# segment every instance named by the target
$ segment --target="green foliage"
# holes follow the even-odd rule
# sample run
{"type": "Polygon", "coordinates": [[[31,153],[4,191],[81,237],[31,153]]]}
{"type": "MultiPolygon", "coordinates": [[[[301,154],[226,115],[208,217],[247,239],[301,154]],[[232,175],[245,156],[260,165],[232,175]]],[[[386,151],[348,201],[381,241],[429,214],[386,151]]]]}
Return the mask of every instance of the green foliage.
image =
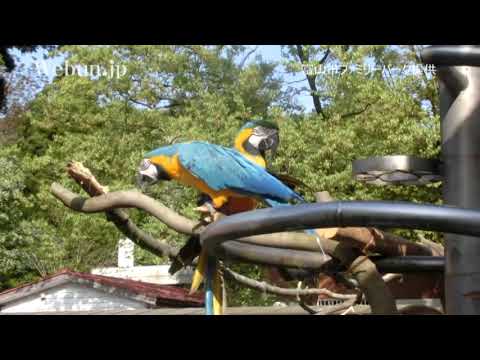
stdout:
{"type": "MultiPolygon", "coordinates": [[[[351,160],[374,155],[405,154],[433,157],[438,155],[439,121],[437,114],[425,106],[425,101],[436,104],[433,80],[420,76],[385,76],[354,73],[343,75],[323,75],[316,78],[326,117],[313,114],[291,114],[292,103],[286,103],[282,83],[275,66],[258,58],[243,64],[248,49],[241,46],[65,46],[60,49],[70,64],[126,66],[126,76],[114,77],[59,76],[40,93],[19,118],[17,142],[0,148],[0,224],[0,287],[9,287],[65,267],[87,272],[91,267],[114,265],[119,232],[102,214],[86,215],[69,211],[49,193],[50,184],[56,181],[78,193],[83,192],[64,172],[69,160],[81,161],[112,191],[134,187],[135,170],[145,152],[165,144],[195,139],[231,146],[236,133],[245,120],[253,117],[274,120],[280,127],[281,142],[277,156],[272,163],[274,170],[298,177],[315,189],[328,191],[337,199],[397,199],[438,203],[441,196],[438,184],[419,187],[372,187],[353,181],[351,175],[351,160]]],[[[331,62],[372,59],[379,62],[394,62],[398,65],[417,62],[413,53],[419,49],[363,46],[331,47],[331,62]]],[[[194,218],[195,191],[171,182],[150,189],[149,194],[185,216],[194,218]]],[[[131,217],[141,228],[170,243],[180,245],[187,239],[140,211],[130,210],[131,217]]],[[[229,283],[229,305],[271,304],[274,299],[229,283]]],[[[135,254],[136,264],[158,264],[166,261],[137,248],[135,254]]],[[[254,278],[261,278],[259,267],[236,264],[235,269],[254,278]]],[[[321,56],[328,47],[310,48],[313,58],[321,56]]]]}

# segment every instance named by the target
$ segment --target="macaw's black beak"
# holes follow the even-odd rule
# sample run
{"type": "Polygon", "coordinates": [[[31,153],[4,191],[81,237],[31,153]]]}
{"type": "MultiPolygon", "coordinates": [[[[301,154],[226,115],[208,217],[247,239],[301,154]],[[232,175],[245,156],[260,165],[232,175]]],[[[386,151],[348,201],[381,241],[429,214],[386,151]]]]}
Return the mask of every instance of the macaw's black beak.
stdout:
{"type": "Polygon", "coordinates": [[[136,180],[137,186],[142,192],[144,191],[150,186],[158,182],[157,180],[147,175],[143,174],[140,172],[137,173],[137,178],[136,180]]]}
{"type": "Polygon", "coordinates": [[[265,158],[266,153],[267,149],[271,154],[272,159],[276,156],[277,149],[279,144],[279,136],[277,132],[273,133],[263,140],[261,142],[259,145],[259,150],[262,156],[265,158]]]}
{"type": "Polygon", "coordinates": [[[273,158],[276,156],[278,147],[280,141],[278,132],[275,132],[270,138],[272,139],[271,152],[271,154],[273,158]]]}

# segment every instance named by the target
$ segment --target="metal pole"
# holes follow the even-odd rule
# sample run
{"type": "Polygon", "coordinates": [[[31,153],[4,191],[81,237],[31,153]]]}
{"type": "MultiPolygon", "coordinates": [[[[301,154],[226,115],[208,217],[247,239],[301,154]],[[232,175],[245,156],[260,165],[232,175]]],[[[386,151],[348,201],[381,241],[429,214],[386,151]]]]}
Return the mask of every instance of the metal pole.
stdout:
{"type": "MultiPolygon", "coordinates": [[[[424,50],[422,57],[424,62],[440,65],[437,70],[440,88],[441,128],[442,134],[442,158],[444,165],[444,172],[443,195],[445,204],[474,209],[480,209],[480,66],[480,46],[433,46],[424,50]]],[[[480,300],[465,295],[480,290],[480,238],[469,236],[450,234],[445,234],[446,256],[445,278],[446,314],[480,314],[480,300]]]]}

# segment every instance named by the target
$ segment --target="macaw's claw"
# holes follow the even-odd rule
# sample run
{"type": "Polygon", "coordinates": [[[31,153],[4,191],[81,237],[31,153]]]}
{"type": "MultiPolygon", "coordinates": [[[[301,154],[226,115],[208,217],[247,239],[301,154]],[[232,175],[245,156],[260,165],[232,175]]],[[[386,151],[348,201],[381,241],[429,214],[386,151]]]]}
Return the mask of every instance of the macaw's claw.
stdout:
{"type": "Polygon", "coordinates": [[[204,205],[197,207],[193,209],[193,210],[198,212],[210,214],[210,210],[204,205]]]}
{"type": "Polygon", "coordinates": [[[202,221],[209,223],[219,220],[223,215],[223,214],[216,210],[210,202],[205,202],[203,205],[198,207],[194,208],[194,211],[197,211],[203,214],[204,216],[202,219],[202,221]]]}

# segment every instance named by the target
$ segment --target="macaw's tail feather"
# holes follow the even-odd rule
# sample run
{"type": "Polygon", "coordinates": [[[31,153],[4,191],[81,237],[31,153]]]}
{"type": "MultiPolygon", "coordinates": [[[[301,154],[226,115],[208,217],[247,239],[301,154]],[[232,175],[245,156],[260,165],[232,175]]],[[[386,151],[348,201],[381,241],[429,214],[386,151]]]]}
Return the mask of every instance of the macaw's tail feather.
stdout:
{"type": "Polygon", "coordinates": [[[214,315],[223,315],[223,277],[220,270],[219,265],[217,260],[216,262],[214,271],[213,286],[213,311],[214,315]]]}
{"type": "Polygon", "coordinates": [[[196,292],[201,284],[204,278],[206,273],[208,256],[207,255],[205,249],[202,249],[200,254],[199,256],[198,263],[193,276],[190,292],[188,293],[192,294],[196,292]]]}
{"type": "Polygon", "coordinates": [[[295,188],[300,187],[304,188],[312,192],[314,192],[314,190],[303,182],[302,181],[291,176],[286,174],[282,174],[276,173],[271,170],[266,170],[270,173],[269,174],[275,177],[293,190],[295,190],[295,188]]]}
{"type": "Polygon", "coordinates": [[[180,270],[185,267],[192,264],[193,260],[201,253],[201,247],[198,235],[190,236],[184,246],[180,249],[178,254],[172,261],[169,271],[170,275],[173,275],[180,270]]]}
{"type": "Polygon", "coordinates": [[[282,203],[272,199],[265,199],[264,201],[266,202],[268,206],[273,207],[288,206],[291,204],[286,203],[282,203]]]}
{"type": "Polygon", "coordinates": [[[222,278],[218,264],[218,261],[214,258],[208,257],[206,261],[205,293],[205,305],[206,315],[221,315],[223,312],[222,279],[222,278]]]}
{"type": "Polygon", "coordinates": [[[214,301],[213,297],[214,297],[213,287],[212,270],[213,270],[211,264],[207,264],[205,283],[205,309],[206,315],[214,315],[214,301]]]}
{"type": "MultiPolygon", "coordinates": [[[[289,203],[267,198],[264,199],[268,206],[273,207],[288,206],[292,206],[289,203]]],[[[293,199],[298,201],[300,203],[306,203],[306,200],[298,194],[297,193],[293,193],[293,199]]]]}

